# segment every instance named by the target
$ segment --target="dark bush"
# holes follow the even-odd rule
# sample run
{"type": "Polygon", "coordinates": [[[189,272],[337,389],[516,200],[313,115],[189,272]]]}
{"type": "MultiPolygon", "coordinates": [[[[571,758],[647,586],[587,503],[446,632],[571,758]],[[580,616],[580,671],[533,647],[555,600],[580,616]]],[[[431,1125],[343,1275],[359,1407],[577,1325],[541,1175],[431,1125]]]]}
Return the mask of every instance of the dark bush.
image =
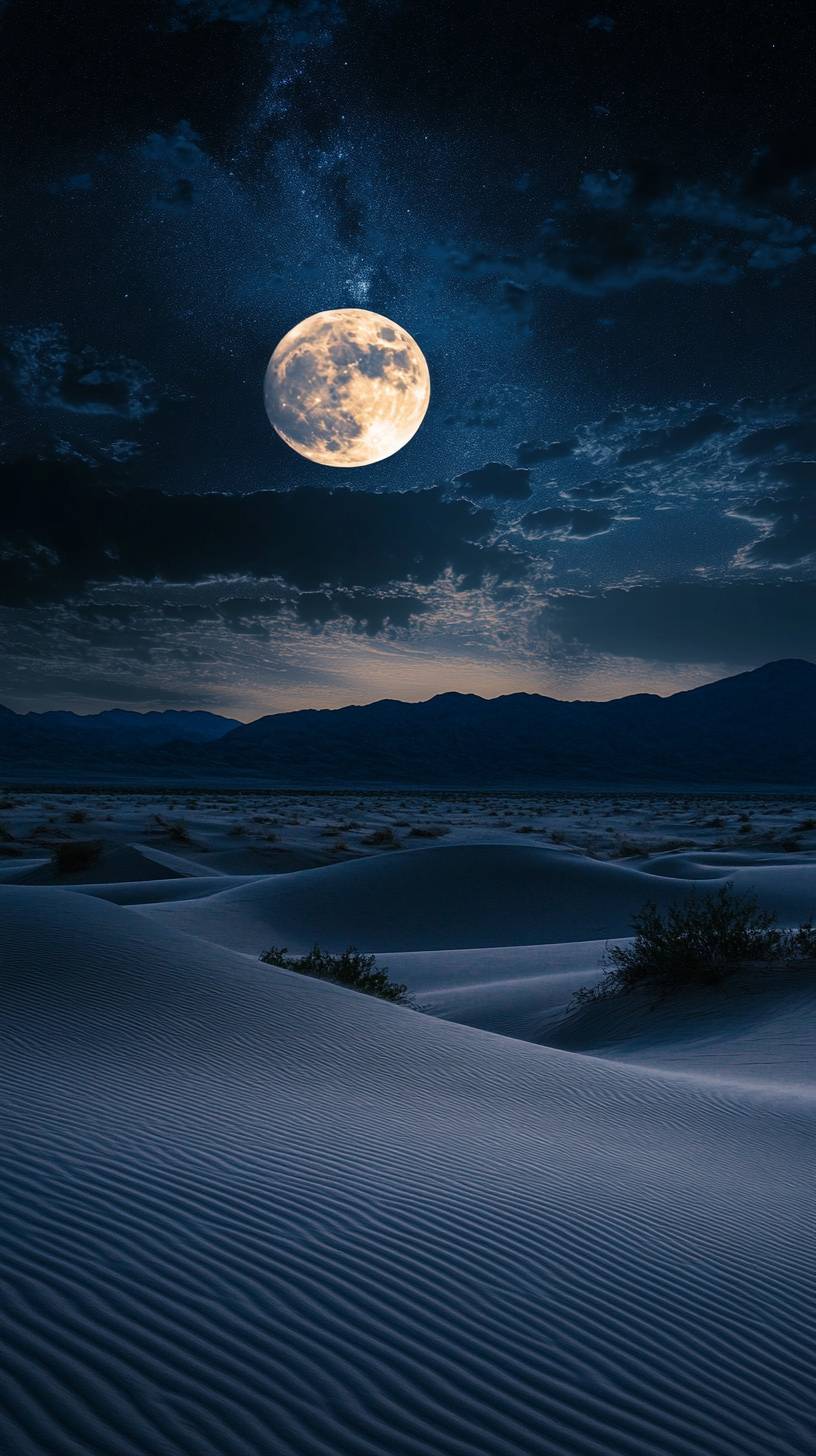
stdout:
{"type": "Polygon", "coordinates": [[[169,839],[175,843],[185,845],[191,845],[192,839],[188,828],[182,819],[174,821],[167,821],[165,831],[169,839]]]}
{"type": "Polygon", "coordinates": [[[387,826],[373,830],[361,839],[361,843],[368,846],[377,846],[385,848],[393,848],[398,847],[398,841],[391,827],[387,826]]]}
{"type": "Polygon", "coordinates": [[[76,873],[88,869],[98,862],[103,848],[102,842],[97,840],[82,841],[78,840],[68,840],[55,846],[52,851],[52,861],[56,870],[61,873],[76,873]]]}
{"type": "Polygon", "coordinates": [[[774,914],[760,909],[754,896],[737,894],[729,885],[706,895],[692,894],[687,902],[662,912],[653,904],[647,904],[633,919],[634,940],[631,945],[607,949],[604,975],[597,985],[581,989],[572,1000],[576,1007],[642,988],[662,997],[681,990],[718,984],[748,963],[816,958],[816,929],[810,921],[793,932],[777,928],[774,914]]]}
{"type": "Polygon", "coordinates": [[[306,956],[290,957],[285,947],[272,947],[259,958],[265,963],[338,984],[362,993],[400,1004],[407,1002],[407,986],[389,980],[386,968],[374,969],[375,956],[361,953],[351,946],[339,954],[324,953],[316,944],[306,956]]]}

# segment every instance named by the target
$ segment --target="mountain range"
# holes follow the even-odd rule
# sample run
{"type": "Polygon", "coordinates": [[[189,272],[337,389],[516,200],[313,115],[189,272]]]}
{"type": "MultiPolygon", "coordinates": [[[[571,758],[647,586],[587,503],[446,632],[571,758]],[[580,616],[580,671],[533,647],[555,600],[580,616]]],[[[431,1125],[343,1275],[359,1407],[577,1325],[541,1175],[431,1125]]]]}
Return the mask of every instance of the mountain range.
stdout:
{"type": "Polygon", "coordinates": [[[252,785],[318,787],[546,788],[551,786],[772,785],[808,788],[816,784],[816,664],[788,659],[665,698],[643,693],[606,702],[566,701],[523,692],[491,699],[450,692],[416,704],[387,699],[362,706],[272,714],[246,724],[205,712],[140,713],[117,710],[86,716],[63,712],[17,714],[0,707],[0,776],[8,781],[48,782],[252,785]]]}

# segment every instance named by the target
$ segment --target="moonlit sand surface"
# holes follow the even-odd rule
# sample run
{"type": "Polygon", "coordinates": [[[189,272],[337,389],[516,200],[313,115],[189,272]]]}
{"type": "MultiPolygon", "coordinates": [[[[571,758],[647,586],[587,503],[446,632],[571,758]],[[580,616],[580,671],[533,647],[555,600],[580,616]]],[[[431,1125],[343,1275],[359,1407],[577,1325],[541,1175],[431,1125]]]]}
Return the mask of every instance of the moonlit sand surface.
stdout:
{"type": "Polygon", "coordinates": [[[13,794],[3,801],[0,900],[3,990],[2,1337],[6,1370],[0,1448],[17,1456],[488,1456],[803,1456],[814,1451],[814,1184],[816,979],[805,970],[742,975],[731,988],[652,1006],[635,1001],[564,1016],[572,992],[597,976],[605,939],[624,936],[643,901],[680,903],[694,885],[747,887],[786,924],[797,924],[816,907],[816,819],[805,800],[510,796],[86,795],[13,794]],[[316,941],[329,950],[355,942],[407,983],[420,1011],[391,1005],[258,962],[270,944],[302,950],[316,941]],[[49,851],[69,838],[103,841],[96,865],[71,875],[55,872],[49,851]]]}

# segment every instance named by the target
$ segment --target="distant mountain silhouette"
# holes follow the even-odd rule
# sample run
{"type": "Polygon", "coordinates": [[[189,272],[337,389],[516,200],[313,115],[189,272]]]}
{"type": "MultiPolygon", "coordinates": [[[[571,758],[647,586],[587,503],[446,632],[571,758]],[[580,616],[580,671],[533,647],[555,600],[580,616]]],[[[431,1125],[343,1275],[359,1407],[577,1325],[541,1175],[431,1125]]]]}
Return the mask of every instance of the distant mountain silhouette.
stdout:
{"type": "Polygon", "coordinates": [[[140,712],[117,709],[86,715],[57,710],[40,713],[17,714],[0,704],[0,772],[19,774],[57,773],[75,769],[85,770],[85,780],[90,782],[96,772],[103,774],[120,769],[125,777],[130,766],[143,766],[145,753],[174,741],[186,745],[210,743],[239,725],[238,721],[204,711],[169,710],[162,712],[140,712]]]}
{"type": "Polygon", "coordinates": [[[384,700],[364,706],[269,715],[244,726],[217,718],[208,742],[167,721],[167,732],[147,727],[146,719],[213,719],[213,715],[100,714],[106,730],[43,721],[75,716],[55,714],[0,716],[0,773],[20,778],[95,765],[94,776],[128,778],[120,772],[128,762],[131,776],[156,782],[210,781],[310,786],[544,787],[553,785],[774,784],[808,787],[816,784],[816,664],[789,659],[666,698],[642,694],[607,702],[564,701],[537,695],[517,694],[491,699],[448,692],[421,704],[384,700]],[[138,727],[110,723],[117,717],[142,719],[145,726],[140,740],[138,727]],[[84,757],[70,756],[81,741],[84,757]]]}

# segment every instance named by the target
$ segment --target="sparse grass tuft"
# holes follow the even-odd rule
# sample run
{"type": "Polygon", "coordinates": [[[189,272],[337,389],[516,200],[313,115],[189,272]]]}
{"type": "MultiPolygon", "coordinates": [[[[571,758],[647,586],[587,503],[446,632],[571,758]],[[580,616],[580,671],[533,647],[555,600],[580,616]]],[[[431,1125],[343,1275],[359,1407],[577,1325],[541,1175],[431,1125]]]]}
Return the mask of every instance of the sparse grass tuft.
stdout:
{"type": "Polygon", "coordinates": [[[353,990],[398,1004],[407,1003],[407,986],[389,980],[386,968],[375,969],[375,955],[365,955],[352,946],[339,954],[325,953],[316,944],[306,956],[290,957],[286,947],[272,947],[261,955],[261,962],[340,985],[353,990]]]}

